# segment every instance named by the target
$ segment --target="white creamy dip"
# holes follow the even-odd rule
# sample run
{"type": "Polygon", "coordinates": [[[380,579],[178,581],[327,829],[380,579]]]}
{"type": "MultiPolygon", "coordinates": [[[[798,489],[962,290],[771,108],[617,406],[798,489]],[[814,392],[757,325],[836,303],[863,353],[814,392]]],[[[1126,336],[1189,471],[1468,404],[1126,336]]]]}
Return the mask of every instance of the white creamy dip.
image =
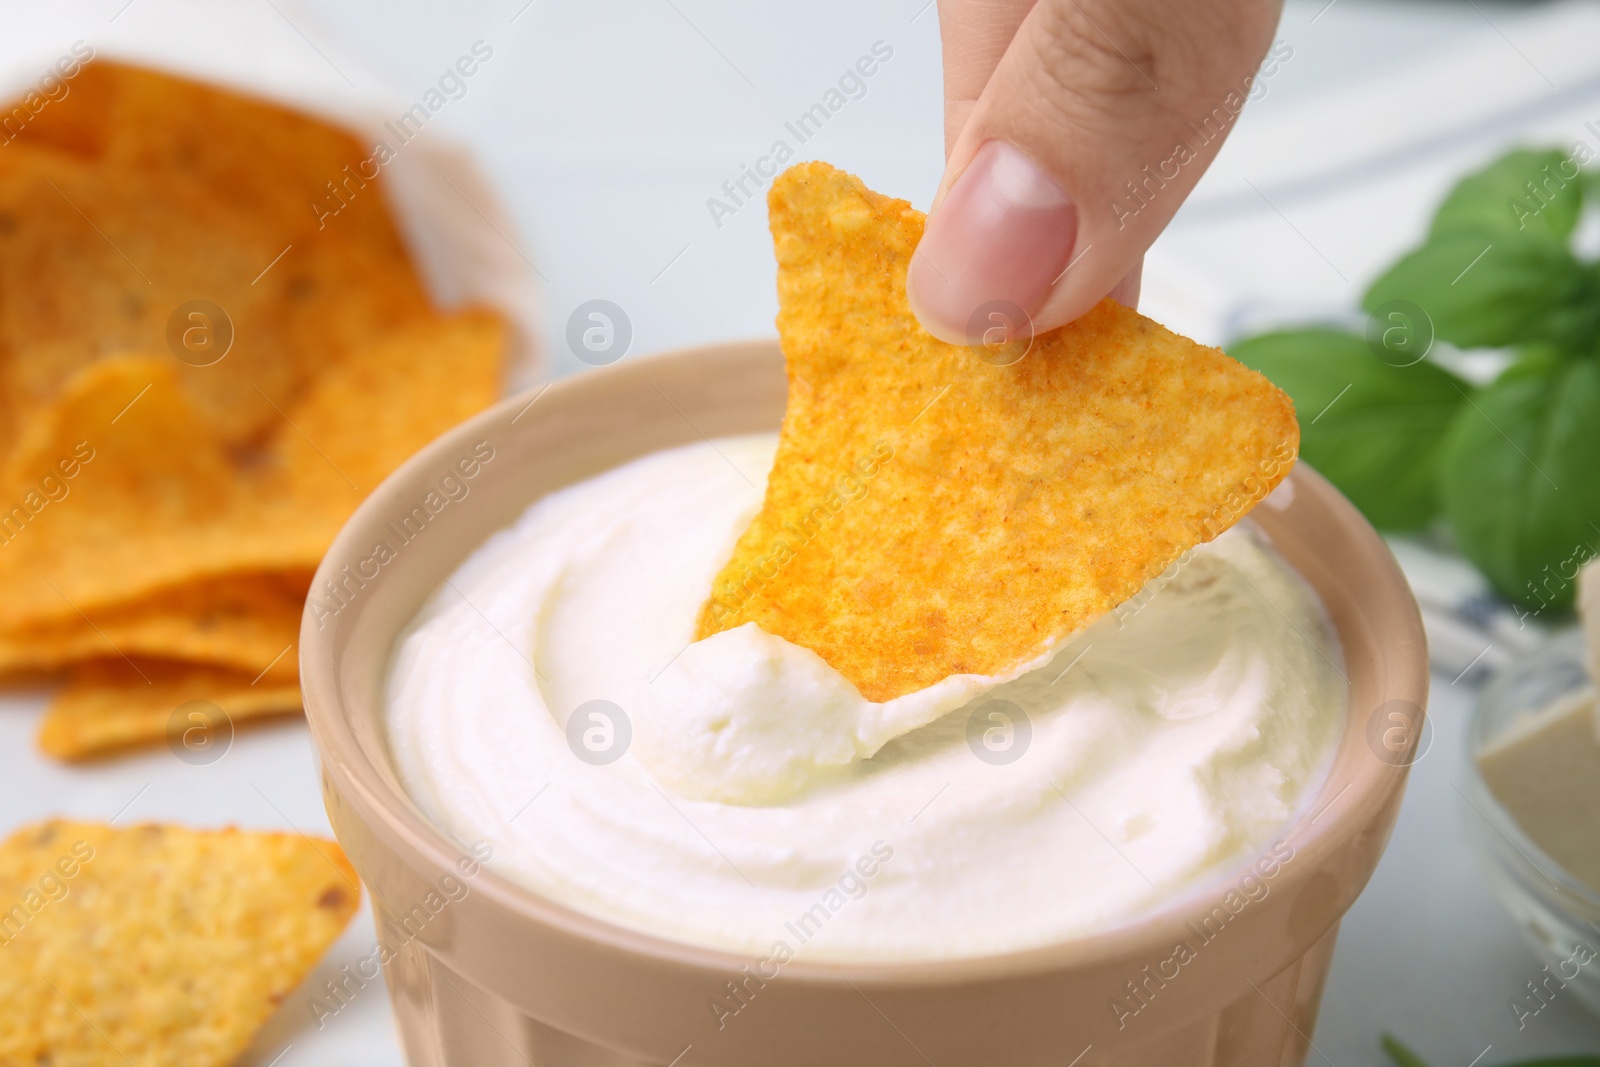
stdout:
{"type": "Polygon", "coordinates": [[[676,939],[779,959],[917,960],[983,954],[1034,946],[1105,928],[1205,880],[1268,844],[1322,779],[1346,708],[1339,649],[1314,594],[1248,527],[1235,528],[1194,553],[1117,611],[1006,680],[960,676],[885,704],[871,704],[816,655],[748,625],[691,644],[697,612],[736,539],[759,507],[776,437],[761,434],[660,451],[545,497],[478,549],[431,598],[395,645],[385,697],[392,745],[406,787],[428,816],[460,840],[493,842],[495,871],[548,897],[602,918],[676,939]]]}

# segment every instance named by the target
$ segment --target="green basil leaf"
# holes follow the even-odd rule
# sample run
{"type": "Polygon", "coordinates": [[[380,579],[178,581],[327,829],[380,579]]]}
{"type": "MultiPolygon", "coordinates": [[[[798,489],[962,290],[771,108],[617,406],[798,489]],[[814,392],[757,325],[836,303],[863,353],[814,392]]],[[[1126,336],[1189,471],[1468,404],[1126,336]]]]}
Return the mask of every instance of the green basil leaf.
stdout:
{"type": "Polygon", "coordinates": [[[1482,169],[1461,179],[1437,209],[1431,228],[1431,237],[1462,230],[1509,235],[1518,234],[1565,244],[1575,229],[1582,209],[1584,177],[1576,163],[1560,149],[1538,150],[1523,149],[1508,153],[1482,169]]]}
{"type": "Polygon", "coordinates": [[[1518,346],[1513,352],[1514,361],[1501,372],[1498,380],[1503,383],[1523,375],[1549,373],[1565,361],[1566,357],[1558,347],[1545,343],[1537,342],[1518,346]]]}
{"type": "Polygon", "coordinates": [[[1464,386],[1452,375],[1427,361],[1396,367],[1380,359],[1366,339],[1338,330],[1313,328],[1264,334],[1228,346],[1232,356],[1265,375],[1293,398],[1301,426],[1303,458],[1333,482],[1378,527],[1404,530],[1425,524],[1437,515],[1437,455],[1448,425],[1463,402],[1464,386]]]}
{"type": "Polygon", "coordinates": [[[1431,320],[1437,336],[1462,347],[1497,347],[1543,339],[1569,341],[1571,326],[1555,312],[1579,300],[1592,284],[1591,275],[1562,244],[1522,239],[1486,230],[1462,230],[1431,237],[1426,244],[1401,259],[1371,285],[1362,302],[1368,314],[1380,314],[1384,306],[1398,301],[1416,304],[1431,320]]]}
{"type": "Polygon", "coordinates": [[[1562,353],[1593,354],[1600,334],[1600,264],[1590,263],[1581,266],[1579,274],[1570,281],[1568,290],[1542,320],[1531,347],[1537,347],[1541,339],[1562,353]]]}
{"type": "Polygon", "coordinates": [[[1517,367],[1477,394],[1457,414],[1445,437],[1439,460],[1441,504],[1460,548],[1507,598],[1538,612],[1562,613],[1572,605],[1577,570],[1600,542],[1600,388],[1600,363],[1590,358],[1517,367]]]}
{"type": "Polygon", "coordinates": [[[1410,1049],[1392,1035],[1385,1033],[1381,1039],[1381,1046],[1390,1059],[1399,1067],[1427,1067],[1426,1063],[1410,1049]]]}

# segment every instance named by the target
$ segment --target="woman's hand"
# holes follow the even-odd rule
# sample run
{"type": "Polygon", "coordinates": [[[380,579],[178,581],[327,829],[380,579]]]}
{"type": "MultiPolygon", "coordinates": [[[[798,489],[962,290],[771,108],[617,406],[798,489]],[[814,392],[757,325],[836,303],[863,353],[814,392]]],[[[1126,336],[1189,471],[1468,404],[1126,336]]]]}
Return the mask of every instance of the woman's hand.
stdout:
{"type": "Polygon", "coordinates": [[[998,324],[1011,336],[1048,330],[1077,318],[1108,294],[1131,307],[1137,298],[1142,257],[1211,162],[1242,107],[1280,16],[1279,0],[939,0],[944,59],[947,168],[907,279],[911,306],[924,327],[947,342],[972,343],[998,324]]]}

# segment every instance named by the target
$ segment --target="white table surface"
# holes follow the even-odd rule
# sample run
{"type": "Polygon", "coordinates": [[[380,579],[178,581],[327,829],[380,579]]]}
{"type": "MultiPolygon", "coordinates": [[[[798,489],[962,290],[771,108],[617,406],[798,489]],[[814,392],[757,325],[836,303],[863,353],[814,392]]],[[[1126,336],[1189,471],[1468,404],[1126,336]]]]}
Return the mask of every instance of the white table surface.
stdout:
{"type": "MultiPolygon", "coordinates": [[[[520,227],[511,237],[548,280],[548,349],[555,372],[580,368],[563,343],[565,319],[583,300],[609,298],[631,317],[634,354],[731,337],[772,334],[773,268],[763,210],[753,204],[716,228],[705,204],[876,40],[888,42],[895,56],[804,150],[860,173],[873,186],[926,205],[942,165],[936,14],[923,0],[760,5],[702,0],[517,0],[431,4],[416,0],[318,0],[293,11],[295,34],[334,34],[417,95],[477,39],[491,44],[496,56],[439,121],[480,153],[520,227]]],[[[1145,310],[1206,341],[1221,342],[1239,323],[1346,305],[1375,268],[1416,235],[1449,173],[1484,155],[1484,147],[1530,136],[1566,143],[1580,136],[1583,117],[1600,117],[1600,99],[1582,90],[1594,36],[1541,31],[1546,8],[1486,3],[1292,0],[1280,32],[1296,53],[1243,118],[1223,157],[1151,256],[1145,310]],[[1414,128],[1389,130],[1405,145],[1426,141],[1428,108],[1488,114],[1502,101],[1533,93],[1491,130],[1378,161],[1381,175],[1319,185],[1306,177],[1336,170],[1350,150],[1331,108],[1363,96],[1373,100],[1372,128],[1417,100],[1414,128]],[[1249,204],[1240,178],[1252,178],[1273,202],[1249,204]]],[[[1465,843],[1457,793],[1463,725],[1473,694],[1436,676],[1430,711],[1436,741],[1414,773],[1393,841],[1370,886],[1345,920],[1309,1062],[1351,1067],[1380,1064],[1377,1034],[1398,1032],[1436,1067],[1487,1066],[1538,1053],[1600,1049],[1600,1022],[1560,998],[1519,1033],[1507,1002],[1540,967],[1483,884],[1465,843]]],[[[244,731],[220,763],[193,768],[161,749],[92,767],[64,767],[39,757],[31,741],[45,694],[11,692],[0,701],[0,830],[54,813],[124,822],[154,819],[328,832],[307,735],[300,722],[244,731]]],[[[312,986],[371,947],[370,915],[362,914],[303,990],[291,997],[243,1061],[250,1064],[399,1065],[386,995],[374,984],[320,1030],[306,1006],[312,986]]],[[[89,31],[109,17],[139,19],[137,0],[73,5],[70,16],[89,31]]]]}

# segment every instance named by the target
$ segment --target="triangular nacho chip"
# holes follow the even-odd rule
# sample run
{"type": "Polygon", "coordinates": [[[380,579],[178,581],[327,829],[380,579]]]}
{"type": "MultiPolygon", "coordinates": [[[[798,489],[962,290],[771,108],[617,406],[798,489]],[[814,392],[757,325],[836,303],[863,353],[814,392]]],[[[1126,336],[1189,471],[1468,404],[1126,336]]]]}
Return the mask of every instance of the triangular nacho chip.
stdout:
{"type": "Polygon", "coordinates": [[[228,575],[184,584],[126,603],[65,618],[53,624],[0,630],[0,676],[51,671],[76,662],[111,657],[170,659],[190,663],[229,667],[254,673],[261,670],[296,642],[310,574],[303,572],[228,575]]]}
{"type": "Polygon", "coordinates": [[[140,1064],[149,1067],[224,1067],[244,1050],[257,1030],[305,977],[347,924],[359,904],[359,882],[338,844],[290,832],[204,831],[150,824],[123,828],[55,820],[17,831],[0,849],[0,939],[0,1064],[140,1064]]]}
{"type": "Polygon", "coordinates": [[[301,302],[287,272],[263,272],[284,246],[267,222],[221,203],[202,186],[147,173],[108,176],[75,159],[17,147],[0,159],[0,342],[14,353],[2,368],[8,398],[23,414],[50,399],[73,373],[103,357],[129,351],[160,352],[181,370],[183,384],[210,430],[232,442],[247,440],[269,427],[274,415],[256,389],[277,395],[293,390],[305,374],[285,332],[301,302]],[[167,350],[174,336],[226,346],[187,355],[207,366],[186,366],[167,350]],[[172,334],[175,315],[181,332],[172,334]]]}
{"type": "Polygon", "coordinates": [[[0,476],[0,589],[0,632],[63,623],[200,579],[244,572],[310,571],[354,507],[396,466],[439,434],[491,403],[498,391],[506,335],[503,320],[485,311],[412,319],[350,353],[316,378],[297,402],[279,404],[268,449],[247,463],[239,463],[201,423],[179,382],[176,360],[157,356],[115,356],[90,365],[70,379],[54,403],[36,412],[0,476]]]}
{"type": "Polygon", "coordinates": [[[299,712],[302,708],[296,656],[291,651],[265,666],[256,676],[239,671],[175,663],[113,659],[79,664],[69,673],[67,684],[57,692],[39,725],[39,749],[60,760],[79,760],[102,756],[132,746],[165,740],[177,750],[183,748],[191,724],[198,723],[203,731],[199,738],[202,750],[224,734],[230,741],[235,727],[249,720],[299,712]],[[200,702],[197,720],[182,710],[193,702],[200,702]]]}
{"type": "Polygon", "coordinates": [[[1265,378],[1218,351],[1187,340],[1108,300],[1072,324],[1036,338],[1023,358],[988,359],[989,349],[945,344],[920,329],[905,300],[905,278],[925,220],[910,204],[872,193],[856,179],[824,163],[793,166],[774,183],[768,198],[778,266],[779,326],[790,382],[788,405],[763,507],[716,580],[697,629],[701,637],[748,622],[816,652],[873,700],[887,700],[959,673],[999,674],[1028,660],[1125,600],[1187,550],[1229,527],[1287,475],[1299,445],[1291,401],[1265,378]]]}
{"type": "Polygon", "coordinates": [[[283,434],[275,453],[293,476],[292,491],[297,498],[334,507],[338,525],[393,469],[428,442],[487,406],[498,395],[507,340],[506,322],[494,312],[468,308],[451,314],[415,319],[372,340],[321,375],[290,415],[295,431],[283,434]]]}
{"type": "Polygon", "coordinates": [[[304,532],[305,520],[295,521],[292,509],[252,493],[221,444],[199,421],[178,379],[177,362],[171,358],[127,356],[103,359],[80,370],[52,404],[37,411],[0,476],[0,580],[9,595],[0,603],[0,630],[66,621],[172,586],[229,570],[311,569],[330,531],[304,532]],[[274,528],[267,521],[275,512],[290,520],[274,528]]]}

